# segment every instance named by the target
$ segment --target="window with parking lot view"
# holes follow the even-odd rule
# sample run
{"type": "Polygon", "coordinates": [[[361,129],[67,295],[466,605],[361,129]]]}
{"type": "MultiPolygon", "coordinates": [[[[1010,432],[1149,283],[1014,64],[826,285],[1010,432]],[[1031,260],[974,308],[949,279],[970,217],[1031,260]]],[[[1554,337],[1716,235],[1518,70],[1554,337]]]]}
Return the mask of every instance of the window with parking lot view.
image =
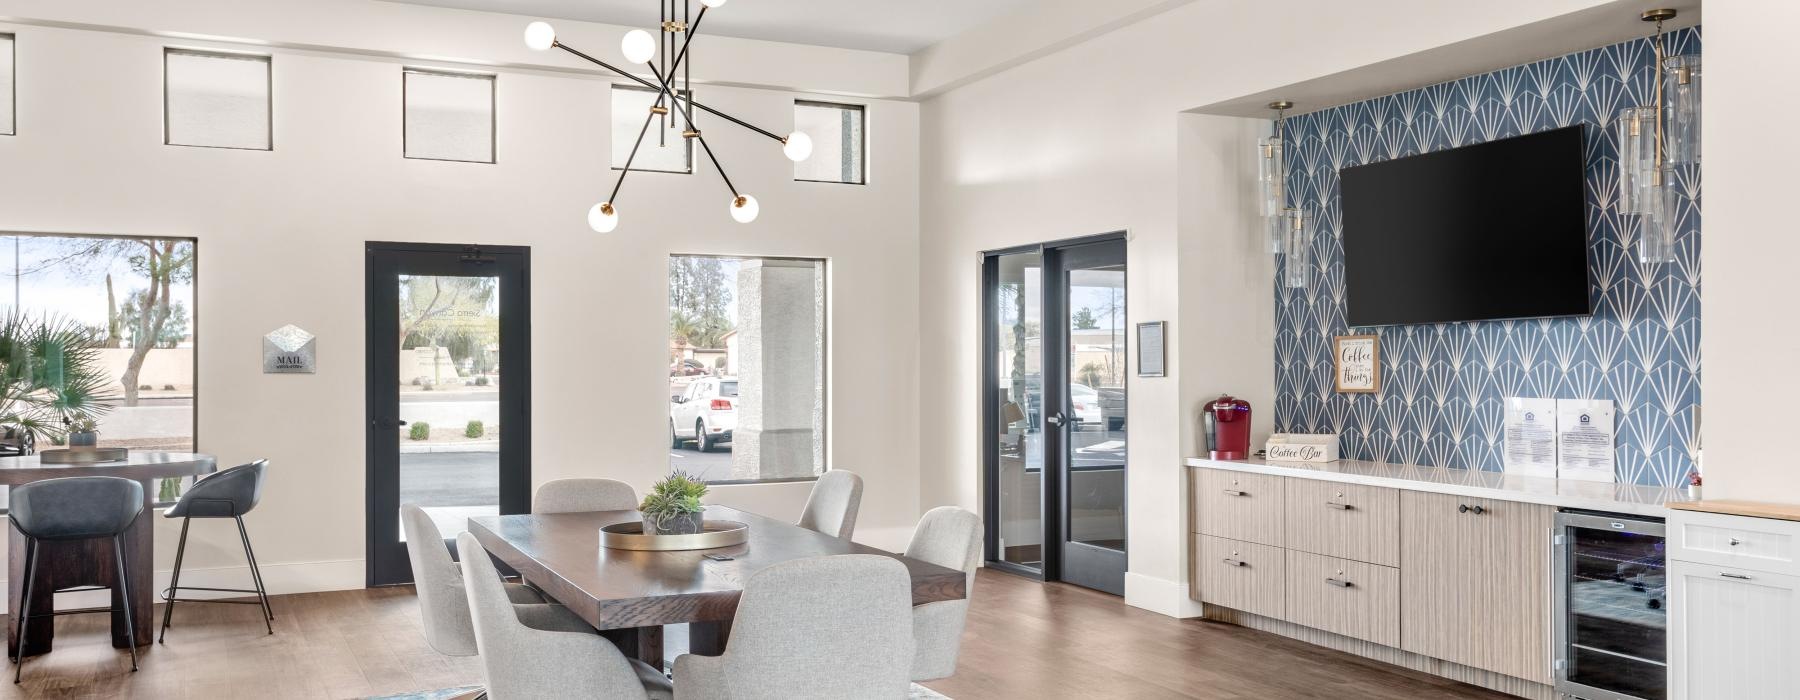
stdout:
{"type": "Polygon", "coordinates": [[[670,467],[713,483],[802,480],[816,478],[824,469],[824,416],[825,262],[813,259],[680,256],[669,258],[669,325],[668,350],[670,467]]]}
{"type": "MultiPolygon", "coordinates": [[[[195,243],[190,239],[31,234],[8,234],[0,238],[0,267],[11,280],[0,287],[0,349],[0,455],[19,455],[77,445],[183,452],[194,450],[195,328],[194,307],[195,243]]],[[[155,485],[159,503],[179,499],[183,479],[166,479],[155,485]]],[[[0,508],[7,492],[0,486],[0,508]]]]}

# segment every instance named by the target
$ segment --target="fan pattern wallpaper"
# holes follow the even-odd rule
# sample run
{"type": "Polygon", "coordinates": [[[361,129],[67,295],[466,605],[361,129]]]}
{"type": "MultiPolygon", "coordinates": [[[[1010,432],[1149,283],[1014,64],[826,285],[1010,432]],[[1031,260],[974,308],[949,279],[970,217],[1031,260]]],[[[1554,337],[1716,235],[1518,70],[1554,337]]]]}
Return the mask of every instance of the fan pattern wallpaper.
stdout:
{"type": "MultiPolygon", "coordinates": [[[[1654,103],[1653,49],[1649,40],[1635,40],[1287,119],[1290,202],[1318,221],[1307,256],[1283,261],[1277,274],[1276,431],[1339,434],[1345,458],[1485,470],[1502,470],[1504,397],[1611,399],[1616,405],[1616,473],[1619,482],[1672,486],[1682,484],[1693,465],[1690,448],[1700,396],[1700,167],[1686,167],[1677,178],[1686,196],[1680,207],[1676,262],[1643,266],[1633,257],[1641,223],[1616,209],[1618,182],[1617,144],[1611,121],[1622,108],[1654,103]],[[1590,291],[1594,313],[1588,317],[1347,328],[1338,169],[1574,125],[1585,125],[1590,291]],[[1333,387],[1332,337],[1366,333],[1380,336],[1381,392],[1374,394],[1339,394],[1333,387]],[[1283,286],[1286,264],[1308,265],[1304,288],[1283,286]]],[[[1700,34],[1698,27],[1669,34],[1670,54],[1699,54],[1700,34]]]]}

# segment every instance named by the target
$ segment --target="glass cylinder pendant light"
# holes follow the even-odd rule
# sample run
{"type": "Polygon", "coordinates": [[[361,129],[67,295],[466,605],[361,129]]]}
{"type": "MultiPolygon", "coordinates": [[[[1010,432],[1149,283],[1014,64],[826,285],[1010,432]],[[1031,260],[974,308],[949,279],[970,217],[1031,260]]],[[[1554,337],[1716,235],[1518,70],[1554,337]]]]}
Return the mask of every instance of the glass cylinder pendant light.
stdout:
{"type": "Polygon", "coordinates": [[[1619,172],[1620,176],[1618,199],[1619,212],[1626,214],[1647,214],[1658,209],[1656,204],[1660,165],[1658,155],[1656,131],[1657,109],[1653,107],[1629,107],[1622,110],[1615,121],[1618,141],[1619,172]]]}
{"type": "Polygon", "coordinates": [[[1287,207],[1285,143],[1285,111],[1294,105],[1288,101],[1271,102],[1268,107],[1277,113],[1273,134],[1258,140],[1258,153],[1259,213],[1265,219],[1267,232],[1265,247],[1266,252],[1277,254],[1284,252],[1285,228],[1281,220],[1287,207]]]}
{"type": "Polygon", "coordinates": [[[1284,264],[1284,283],[1287,288],[1302,289],[1307,285],[1310,266],[1310,252],[1314,235],[1312,218],[1302,210],[1295,208],[1286,208],[1278,219],[1283,225],[1283,239],[1286,257],[1284,264]]]}
{"type": "Polygon", "coordinates": [[[1668,162],[1682,164],[1700,163],[1701,127],[1701,58],[1697,55],[1669,56],[1661,61],[1663,100],[1665,107],[1665,147],[1668,162]]]}
{"type": "Polygon", "coordinates": [[[1654,196],[1640,218],[1641,226],[1636,249],[1638,262],[1648,264],[1671,262],[1675,260],[1675,234],[1679,226],[1679,209],[1681,197],[1677,193],[1674,168],[1665,166],[1657,174],[1659,180],[1669,185],[1652,189],[1654,196]]]}

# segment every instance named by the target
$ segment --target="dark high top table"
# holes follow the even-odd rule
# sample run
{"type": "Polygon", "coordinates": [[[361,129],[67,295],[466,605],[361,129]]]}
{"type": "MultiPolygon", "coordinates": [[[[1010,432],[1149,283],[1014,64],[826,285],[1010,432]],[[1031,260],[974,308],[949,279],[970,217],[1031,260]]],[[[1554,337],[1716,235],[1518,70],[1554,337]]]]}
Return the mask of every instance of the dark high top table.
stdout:
{"type": "Polygon", "coordinates": [[[721,506],[707,506],[705,518],[748,523],[750,541],[741,545],[713,549],[663,552],[612,549],[599,546],[600,526],[641,520],[636,510],[470,517],[469,529],[486,550],[519,572],[527,580],[625,648],[628,654],[661,668],[662,625],[690,623],[690,646],[694,653],[716,655],[723,651],[744,581],[765,567],[788,560],[840,554],[873,554],[893,557],[905,565],[911,578],[914,605],[966,597],[966,578],[962,571],[912,559],[809,530],[787,522],[721,506]],[[728,562],[705,559],[708,553],[735,557],[728,562]]]}
{"type": "MultiPolygon", "coordinates": [[[[158,479],[211,473],[217,468],[214,456],[204,454],[133,451],[126,460],[96,464],[43,464],[37,455],[0,458],[0,485],[15,486],[48,479],[84,476],[114,476],[144,483],[145,507],[124,534],[125,556],[129,570],[129,585],[138,645],[148,645],[153,639],[154,600],[153,543],[153,519],[157,517],[152,507],[158,492],[158,479]]],[[[53,587],[104,586],[112,588],[112,646],[123,649],[129,646],[120,592],[115,582],[111,541],[101,539],[69,542],[40,542],[39,563],[32,607],[34,615],[54,611],[53,587]]],[[[25,539],[9,522],[8,611],[22,610],[25,539]]],[[[53,624],[33,624],[23,646],[26,657],[51,651],[53,624]]],[[[15,653],[20,645],[17,614],[8,614],[8,653],[15,653]]]]}

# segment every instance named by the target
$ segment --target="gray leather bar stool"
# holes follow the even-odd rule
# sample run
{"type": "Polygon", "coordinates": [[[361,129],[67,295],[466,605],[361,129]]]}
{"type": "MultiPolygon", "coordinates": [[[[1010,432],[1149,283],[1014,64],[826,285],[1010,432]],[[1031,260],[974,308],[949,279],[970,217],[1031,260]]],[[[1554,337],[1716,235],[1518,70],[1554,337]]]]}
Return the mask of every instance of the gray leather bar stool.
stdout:
{"type": "MultiPolygon", "coordinates": [[[[129,580],[122,536],[143,509],[145,491],[139,482],[116,477],[70,477],[44,480],[12,487],[9,496],[9,518],[26,540],[24,580],[18,626],[20,652],[15,657],[15,685],[22,679],[24,640],[32,617],[31,602],[38,573],[39,542],[66,541],[109,538],[113,544],[116,578],[132,655],[132,671],[138,671],[134,617],[130,605],[129,580]]],[[[75,612],[110,612],[104,609],[75,612]]]]}
{"type": "Polygon", "coordinates": [[[263,487],[267,460],[263,459],[222,471],[198,481],[165,514],[165,518],[183,518],[183,523],[170,586],[162,595],[165,605],[163,624],[157,641],[162,644],[171,623],[173,610],[177,602],[204,603],[257,604],[261,606],[268,634],[273,634],[272,613],[256,559],[242,518],[258,504],[263,487]],[[225,519],[235,519],[255,588],[244,589],[180,586],[179,582],[189,527],[193,519],[225,519]],[[176,597],[180,590],[244,593],[254,593],[258,598],[254,601],[202,599],[181,599],[176,597]]]}

